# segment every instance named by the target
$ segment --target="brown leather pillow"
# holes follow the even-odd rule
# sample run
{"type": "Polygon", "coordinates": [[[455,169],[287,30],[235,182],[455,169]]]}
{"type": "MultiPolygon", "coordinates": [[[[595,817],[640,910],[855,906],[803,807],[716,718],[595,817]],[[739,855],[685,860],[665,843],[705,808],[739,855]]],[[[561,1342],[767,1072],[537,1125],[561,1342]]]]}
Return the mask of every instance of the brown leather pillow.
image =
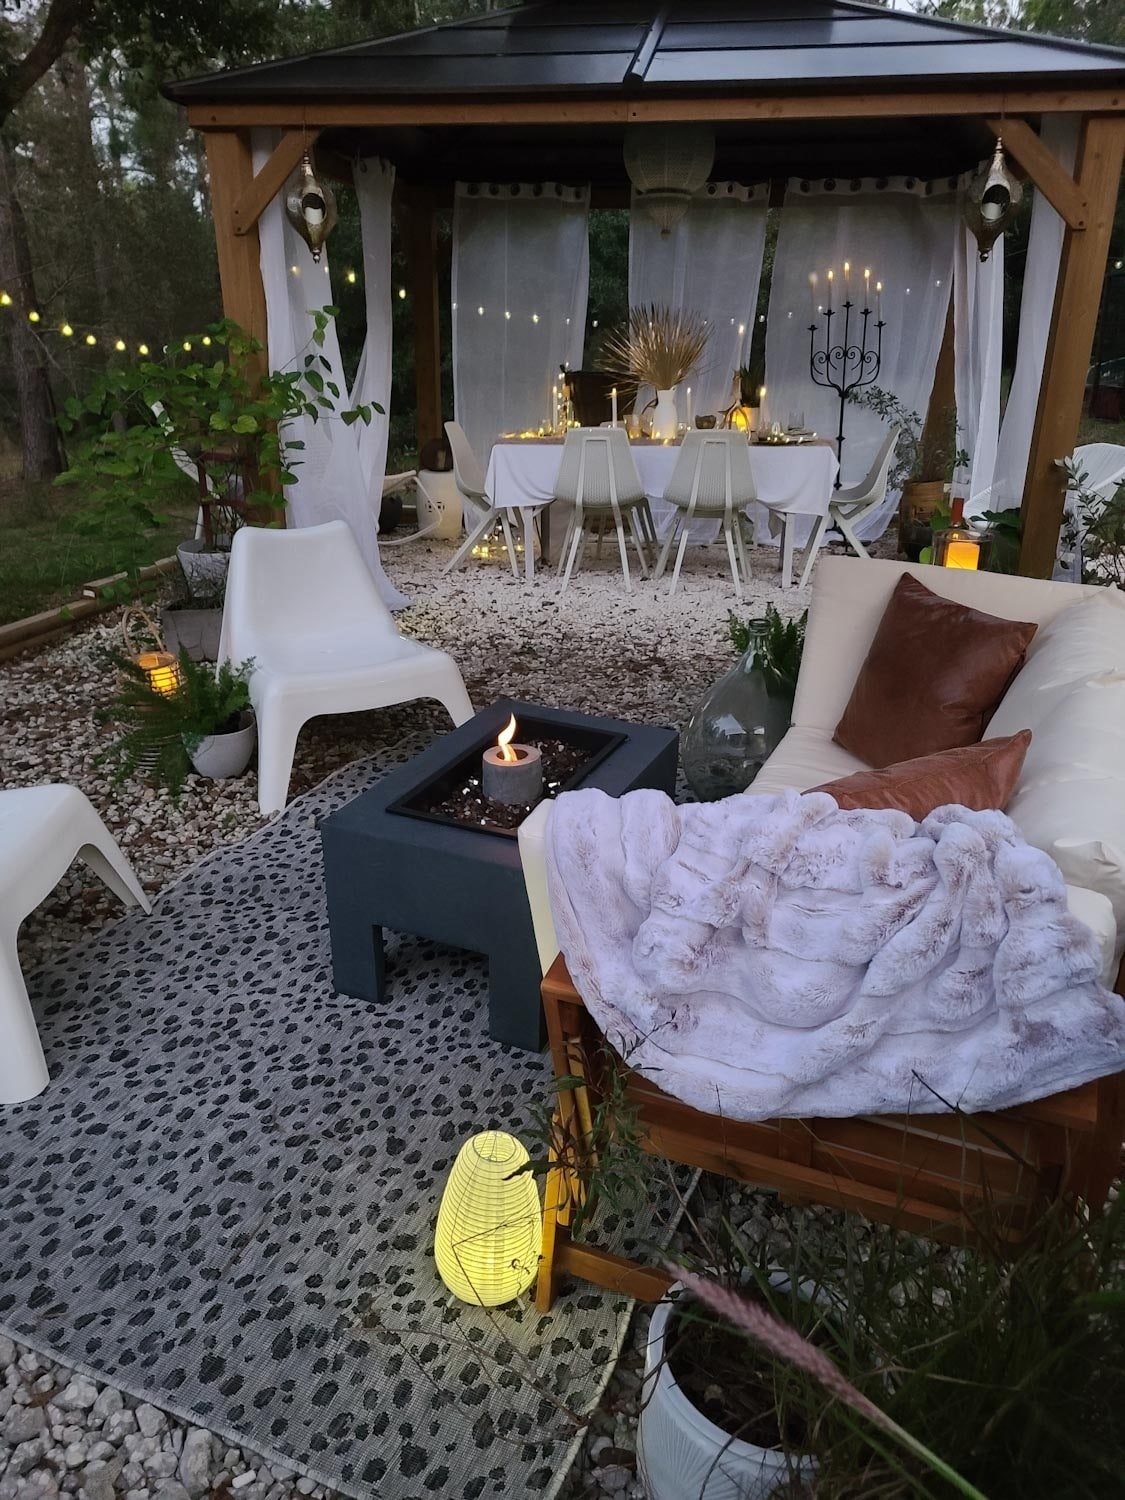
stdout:
{"type": "Polygon", "coordinates": [[[991,716],[1023,660],[1037,624],[997,618],[940,596],[909,574],[903,574],[887,606],[833,739],[870,766],[881,767],[980,741],[991,716]]]}
{"type": "Polygon", "coordinates": [[[832,794],[841,809],[897,809],[920,821],[936,808],[954,802],[972,810],[1003,809],[1014,793],[1033,733],[1026,729],[1014,735],[920,757],[880,769],[865,770],[812,789],[832,794]]]}

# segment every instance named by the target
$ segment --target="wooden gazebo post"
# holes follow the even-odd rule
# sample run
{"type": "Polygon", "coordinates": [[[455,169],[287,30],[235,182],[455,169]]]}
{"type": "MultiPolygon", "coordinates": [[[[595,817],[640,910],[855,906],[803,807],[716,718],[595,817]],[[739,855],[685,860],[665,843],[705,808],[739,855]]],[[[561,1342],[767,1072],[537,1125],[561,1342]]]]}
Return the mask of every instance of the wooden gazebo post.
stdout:
{"type": "Polygon", "coordinates": [[[1076,164],[1076,184],[1083,201],[1085,227],[1066,224],[1045,361],[1022,503],[1023,530],[1018,570],[1025,575],[1049,578],[1053,570],[1064,509],[1066,479],[1057,461],[1070,453],[1076,445],[1089,363],[1091,357],[1125,148],[1125,117],[1087,115],[1082,118],[1076,164]]]}
{"type": "MultiPolygon", "coordinates": [[[[206,131],[205,136],[221,289],[225,316],[236,321],[265,346],[267,341],[266,301],[260,267],[260,248],[256,214],[246,228],[242,229],[238,210],[244,194],[252,190],[255,181],[249,129],[206,131]]],[[[262,370],[268,367],[263,353],[262,370]]]]}

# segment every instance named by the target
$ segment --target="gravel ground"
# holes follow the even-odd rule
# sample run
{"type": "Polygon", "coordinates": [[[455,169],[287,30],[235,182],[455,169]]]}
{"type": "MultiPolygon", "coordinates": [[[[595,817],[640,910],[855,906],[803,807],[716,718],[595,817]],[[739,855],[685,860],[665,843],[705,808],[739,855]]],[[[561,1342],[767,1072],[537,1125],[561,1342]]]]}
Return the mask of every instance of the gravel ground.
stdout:
{"type": "MultiPolygon", "coordinates": [[[[610,558],[589,565],[562,595],[552,574],[539,574],[530,587],[490,561],[443,577],[451,547],[421,543],[387,552],[388,571],[416,603],[399,617],[402,630],[450,651],[461,666],[472,700],[481,706],[504,694],[563,707],[681,726],[701,692],[733,661],[725,624],[734,600],[724,557],[716,548],[690,558],[676,596],[648,582],[627,595],[610,558]]],[[[327,1492],[154,1409],[71,1373],[0,1336],[0,1500],[48,1500],[61,1492],[89,1500],[193,1500],[207,1494],[219,1500],[280,1500],[295,1494],[321,1497],[327,1492]]],[[[179,806],[141,780],[115,785],[94,759],[113,732],[95,719],[110,690],[109,651],[119,645],[118,620],[112,616],[60,644],[0,665],[0,779],[6,787],[67,780],[87,792],[149,890],[155,891],[214,847],[236,842],[260,826],[254,776],[221,784],[191,778],[179,806]]],[[[634,1434],[645,1321],[642,1317],[609,1389],[566,1493],[575,1500],[643,1495],[635,1477],[634,1434]]],[[[290,796],[305,791],[336,769],[395,741],[421,723],[444,727],[438,707],[409,705],[375,713],[317,719],[305,729],[298,745],[290,796]]],[[[119,910],[96,883],[76,869],[23,926],[20,948],[24,970],[88,935],[119,910]]],[[[768,600],[790,615],[808,601],[778,588],[775,552],[754,550],[754,586],[738,612],[759,615],[768,600]]],[[[765,1195],[744,1194],[740,1214],[752,1238],[786,1238],[788,1222],[765,1195]]]]}

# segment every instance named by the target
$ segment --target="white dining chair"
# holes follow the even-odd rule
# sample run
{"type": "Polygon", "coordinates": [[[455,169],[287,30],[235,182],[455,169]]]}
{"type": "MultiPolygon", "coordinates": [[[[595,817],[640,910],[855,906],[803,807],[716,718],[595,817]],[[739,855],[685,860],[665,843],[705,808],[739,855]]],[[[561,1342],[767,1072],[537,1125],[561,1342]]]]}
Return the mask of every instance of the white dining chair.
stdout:
{"type": "Polygon", "coordinates": [[[0,1104],[16,1104],[35,1097],[49,1084],[49,1074],[19,961],[16,938],[21,923],[55,887],[77,856],[127,907],[136,905],[149,914],[151,906],[129,863],[89,800],[80,790],[64,783],[0,791],[0,1104]]]}
{"type": "Polygon", "coordinates": [[[576,565],[579,569],[590,531],[600,531],[612,523],[617,536],[625,589],[632,591],[625,528],[627,522],[637,554],[642,577],[649,576],[645,547],[656,538],[647,499],[624,429],[578,428],[566,433],[554,498],[571,508],[557,566],[563,571],[561,590],[565,592],[576,565]]]}
{"type": "Polygon", "coordinates": [[[443,424],[449,442],[456,483],[465,503],[465,517],[468,536],[442,571],[449,572],[459,566],[471,553],[473,548],[500,525],[503,533],[513,575],[519,576],[515,545],[507,508],[494,506],[487,493],[484,472],[461,425],[453,420],[443,424]]]}
{"type": "Polygon", "coordinates": [[[336,521],[295,531],[242,527],[232,543],[219,653],[220,662],[254,660],[248,688],[258,720],[259,810],[266,816],[285,806],[297,736],[304,723],[315,716],[365,711],[424,698],[437,699],[458,726],[474,715],[458,666],[448,654],[399,634],[347,522],[336,521]]]}
{"type": "Polygon", "coordinates": [[[837,529],[859,558],[868,558],[869,554],[855,531],[855,526],[867,515],[883,503],[886,497],[890,469],[901,430],[897,425],[887,434],[866,477],[860,484],[836,490],[830,499],[825,514],[818,517],[808,543],[799,585],[802,589],[808,584],[817,555],[828,531],[837,529]]]}
{"type": "Polygon", "coordinates": [[[740,523],[743,509],[756,498],[746,433],[736,430],[697,431],[686,433],[663,498],[677,507],[655,570],[657,579],[663,576],[674,543],[679,541],[669,594],[675,593],[693,519],[720,519],[737,598],[741,601],[743,584],[749,582],[750,570],[740,523]]]}

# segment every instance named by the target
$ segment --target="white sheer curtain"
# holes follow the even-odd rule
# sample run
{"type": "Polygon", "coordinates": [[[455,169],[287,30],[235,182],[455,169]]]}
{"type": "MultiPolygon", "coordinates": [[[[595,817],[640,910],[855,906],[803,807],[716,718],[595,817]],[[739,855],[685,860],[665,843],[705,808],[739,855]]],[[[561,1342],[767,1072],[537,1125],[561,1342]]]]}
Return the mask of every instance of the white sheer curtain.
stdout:
{"type": "Polygon", "coordinates": [[[967,468],[955,474],[954,492],[964,498],[966,513],[970,516],[990,508],[999,434],[1004,292],[1004,237],[1000,235],[986,261],[981,262],[976,237],[962,225],[955,241],[954,310],[955,391],[957,418],[957,446],[969,455],[967,468]]]}
{"type": "Polygon", "coordinates": [[[455,414],[483,466],[500,432],[535,429],[552,412],[552,390],[561,364],[577,370],[582,361],[589,276],[588,218],[589,190],[554,184],[456,184],[451,291],[455,414]]]}
{"type": "MultiPolygon", "coordinates": [[[[909,410],[925,416],[944,328],[950,290],[957,209],[956,183],[931,184],[912,177],[819,182],[792,179],[787,185],[775,258],[766,337],[767,418],[785,423],[791,413],[804,412],[805,424],[824,436],[836,437],[839,412],[838,396],[815,385],[810,374],[810,325],[815,319],[822,340],[824,320],[815,309],[826,302],[826,272],[835,271],[834,306],[842,302],[843,262],[850,262],[852,299],[862,307],[865,269],[870,269],[871,304],[876,282],[882,281],[882,362],[876,385],[895,394],[909,410]],[[810,272],[819,276],[815,296],[810,287],[810,272]]],[[[846,410],[842,466],[843,484],[854,484],[863,479],[887,431],[883,420],[850,402],[846,410]]],[[[864,540],[881,535],[897,506],[898,492],[891,492],[884,506],[867,518],[858,531],[864,540]]],[[[838,334],[840,317],[832,319],[838,334]]]]}
{"type": "MultiPolygon", "coordinates": [[[[1035,192],[1021,301],[1016,363],[1000,430],[991,508],[1004,509],[1020,505],[1037,408],[1065,226],[1060,216],[1041,193],[1035,192]]],[[[1078,116],[1044,114],[1040,136],[1069,174],[1074,171],[1079,129],[1078,116]]]]}
{"type": "Polygon", "coordinates": [[[370,425],[359,422],[352,428],[358,444],[364,487],[377,524],[380,512],[388,446],[392,356],[392,203],[395,174],[394,166],[376,157],[356,162],[354,179],[361,224],[362,272],[366,321],[365,341],[351,391],[351,402],[357,406],[376,402],[384,408],[384,415],[373,411],[370,425]]]}
{"type": "MultiPolygon", "coordinates": [[[[362,422],[349,426],[338,417],[324,412],[316,423],[302,417],[292,424],[287,436],[306,445],[294,453],[296,482],[287,488],[288,522],[295,529],[341,518],[349,524],[385,601],[394,609],[409,602],[385,576],[379,556],[377,518],[386,448],[386,418],[373,417],[372,431],[361,436],[362,422]]],[[[312,312],[334,302],[327,248],[316,265],[307,246],[285,218],[281,193],[269,203],[259,222],[260,258],[267,309],[267,341],[270,365],[275,371],[302,368],[306,354],[313,352],[327,360],[328,368],[318,367],[326,380],[339,387],[338,410],[351,404],[334,322],[329,326],[323,347],[312,344],[312,312]]],[[[375,334],[386,339],[385,361],[390,360],[390,197],[393,186],[393,169],[367,163],[368,171],[355,174],[364,230],[386,234],[386,326],[375,334]]],[[[374,388],[380,364],[380,351],[365,348],[359,373],[370,396],[389,408],[389,383],[379,391],[374,388]]],[[[278,131],[253,132],[254,170],[261,170],[278,138],[278,131]]],[[[365,267],[369,248],[377,263],[384,252],[374,243],[365,247],[365,267]]],[[[368,288],[368,301],[379,294],[368,288]]]]}
{"type": "Polygon", "coordinates": [[[721,411],[729,405],[733,371],[748,361],[765,243],[768,191],[766,184],[751,189],[732,182],[712,182],[695,195],[683,219],[665,237],[634,195],[630,218],[629,257],[629,305],[656,304],[699,313],[711,324],[711,333],[700,369],[694,371],[676,396],[681,419],[687,419],[686,386],[691,385],[693,411],[702,414],[721,411]]]}

